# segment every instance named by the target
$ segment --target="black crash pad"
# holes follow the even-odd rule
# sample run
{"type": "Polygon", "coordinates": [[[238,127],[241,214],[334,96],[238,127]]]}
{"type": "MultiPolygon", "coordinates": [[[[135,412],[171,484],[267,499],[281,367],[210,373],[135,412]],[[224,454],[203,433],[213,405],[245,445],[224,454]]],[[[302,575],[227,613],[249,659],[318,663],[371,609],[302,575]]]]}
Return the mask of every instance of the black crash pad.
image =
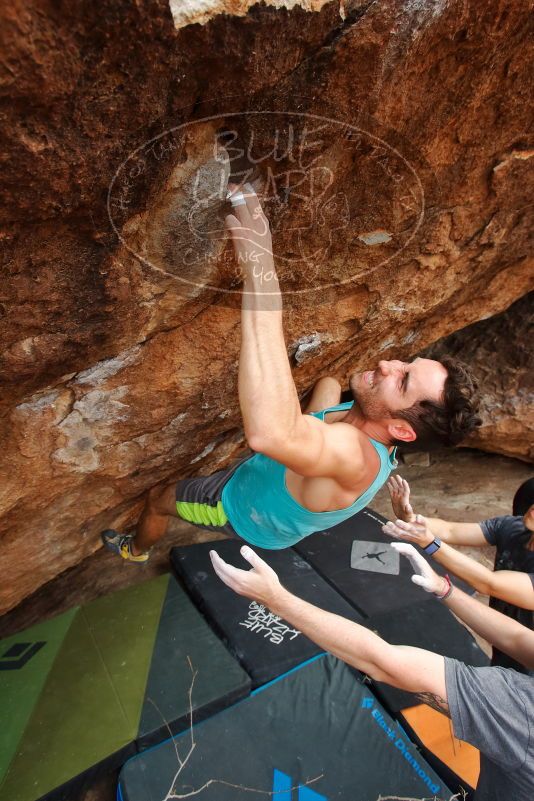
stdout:
{"type": "Polygon", "coordinates": [[[183,731],[189,724],[189,691],[195,670],[193,717],[200,720],[248,694],[251,685],[247,675],[226,650],[172,575],[168,574],[103,597],[0,641],[0,801],[34,801],[39,798],[70,799],[83,781],[119,765],[138,748],[163,740],[170,731],[183,731]]]}
{"type": "MultiPolygon", "coordinates": [[[[238,552],[244,543],[234,540],[225,540],[172,548],[171,560],[177,572],[199,607],[235,656],[251,677],[255,687],[260,686],[315,655],[323,650],[299,632],[258,604],[238,595],[224,585],[214,572],[209,555],[211,549],[216,550],[223,559],[234,566],[249,569],[249,565],[238,552]]],[[[299,597],[327,610],[361,623],[362,617],[322,579],[310,565],[291,549],[276,551],[255,548],[256,552],[276,571],[285,587],[299,597]]]]}
{"type": "MultiPolygon", "coordinates": [[[[297,543],[293,548],[356,609],[365,617],[381,613],[424,600],[430,596],[411,581],[413,571],[408,560],[391,548],[392,539],[384,534],[380,528],[387,520],[373,510],[366,508],[337,526],[314,534],[297,543]]],[[[443,575],[445,571],[437,563],[433,563],[434,570],[443,575]]],[[[456,585],[468,589],[464,583],[453,579],[456,585]]]]}
{"type": "Polygon", "coordinates": [[[204,801],[248,801],[252,798],[274,798],[281,801],[369,801],[383,797],[422,798],[449,798],[451,794],[369,690],[348,667],[328,654],[317,658],[255,692],[248,698],[191,730],[129,760],[120,773],[118,801],[161,801],[174,791],[174,797],[189,797],[204,801]]]}

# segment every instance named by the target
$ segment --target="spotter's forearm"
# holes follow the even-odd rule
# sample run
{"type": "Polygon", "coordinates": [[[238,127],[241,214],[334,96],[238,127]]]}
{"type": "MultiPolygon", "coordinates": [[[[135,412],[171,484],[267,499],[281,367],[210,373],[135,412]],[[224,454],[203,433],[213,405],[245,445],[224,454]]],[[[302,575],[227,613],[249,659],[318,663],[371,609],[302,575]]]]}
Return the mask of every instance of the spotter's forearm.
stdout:
{"type": "Polygon", "coordinates": [[[492,571],[473,559],[444,543],[441,546],[433,555],[433,559],[459,578],[465,581],[479,592],[486,595],[490,594],[490,590],[492,575],[492,571]]]}
{"type": "Polygon", "coordinates": [[[354,667],[372,676],[376,675],[383,655],[390,646],[373,632],[363,626],[337,615],[321,609],[293,595],[283,588],[281,588],[275,601],[268,604],[271,611],[285,620],[322,648],[354,667]]]}
{"type": "Polygon", "coordinates": [[[500,612],[469,596],[458,588],[454,588],[452,594],[444,602],[448,607],[455,614],[474,631],[500,650],[515,659],[529,669],[534,669],[534,632],[528,629],[500,612]]]}

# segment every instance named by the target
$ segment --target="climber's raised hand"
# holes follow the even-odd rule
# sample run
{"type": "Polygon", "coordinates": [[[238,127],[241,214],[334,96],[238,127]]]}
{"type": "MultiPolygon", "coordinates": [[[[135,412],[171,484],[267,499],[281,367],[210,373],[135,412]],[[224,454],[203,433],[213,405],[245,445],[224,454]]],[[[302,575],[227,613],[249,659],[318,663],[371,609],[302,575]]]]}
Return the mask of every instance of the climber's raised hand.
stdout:
{"type": "Polygon", "coordinates": [[[265,272],[273,268],[273,262],[272,241],[269,222],[263,211],[257,195],[250,183],[239,185],[229,183],[227,197],[232,205],[232,212],[225,217],[225,227],[231,237],[239,267],[246,273],[247,268],[257,272],[261,269],[265,272]]]}

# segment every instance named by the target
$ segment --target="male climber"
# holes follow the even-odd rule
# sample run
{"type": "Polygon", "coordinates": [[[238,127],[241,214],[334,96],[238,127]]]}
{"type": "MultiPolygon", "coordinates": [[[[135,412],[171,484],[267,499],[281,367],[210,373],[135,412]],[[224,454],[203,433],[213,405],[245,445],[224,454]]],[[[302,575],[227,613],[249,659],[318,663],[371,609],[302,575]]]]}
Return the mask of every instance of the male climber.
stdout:
{"type": "Polygon", "coordinates": [[[170,516],[179,517],[207,530],[220,531],[262,548],[285,549],[313,532],[334,526],[367,506],[394,469],[396,445],[424,447],[455,445],[477,425],[473,383],[465,367],[450,358],[442,362],[421,358],[410,362],[381,360],[374,370],[352,373],[349,383],[354,400],[340,405],[341,387],[333,378],[323,378],[316,384],[305,414],[301,411],[284,340],[281,293],[274,265],[270,227],[251,184],[240,187],[229,185],[232,210],[224,222],[233,242],[236,257],[244,272],[242,303],[242,333],[238,383],[239,398],[246,440],[254,453],[229,469],[218,471],[207,477],[190,478],[151,490],[134,535],[108,530],[101,535],[106,546],[128,561],[146,562],[151,547],[164,536],[170,516]]]}

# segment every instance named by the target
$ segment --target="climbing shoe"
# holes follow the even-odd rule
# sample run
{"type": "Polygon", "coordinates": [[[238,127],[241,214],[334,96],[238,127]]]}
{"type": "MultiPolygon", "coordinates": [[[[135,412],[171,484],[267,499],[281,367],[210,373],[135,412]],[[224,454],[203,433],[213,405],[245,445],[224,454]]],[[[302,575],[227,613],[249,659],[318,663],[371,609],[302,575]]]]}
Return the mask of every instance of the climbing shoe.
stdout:
{"type": "Polygon", "coordinates": [[[125,560],[137,563],[147,563],[149,556],[149,552],[145,552],[138,555],[134,555],[131,549],[131,543],[133,539],[133,535],[125,535],[113,530],[107,530],[101,533],[102,541],[107,548],[113,552],[121,556],[125,560]]]}

